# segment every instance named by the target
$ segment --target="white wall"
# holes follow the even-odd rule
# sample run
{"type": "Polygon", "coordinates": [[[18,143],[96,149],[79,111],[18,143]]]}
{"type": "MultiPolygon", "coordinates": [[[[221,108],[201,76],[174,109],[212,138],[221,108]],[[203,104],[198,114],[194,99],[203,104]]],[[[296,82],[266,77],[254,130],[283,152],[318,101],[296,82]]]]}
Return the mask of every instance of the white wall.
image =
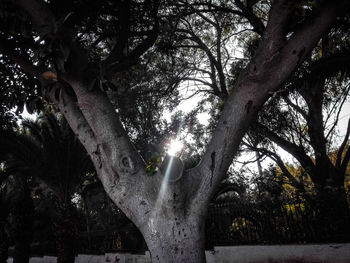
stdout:
{"type": "Polygon", "coordinates": [[[259,263],[289,263],[293,262],[304,263],[308,263],[312,262],[317,263],[350,263],[350,244],[329,244],[327,245],[303,245],[259,246],[242,246],[220,247],[215,247],[213,252],[207,251],[206,252],[207,263],[259,263]]]}
{"type": "MultiPolygon", "coordinates": [[[[206,255],[207,263],[292,263],[290,262],[307,263],[311,262],[318,263],[350,263],[350,244],[327,244],[325,245],[303,245],[259,246],[241,246],[219,247],[215,247],[213,251],[206,251],[206,255]]],[[[79,255],[76,259],[75,263],[103,263],[107,262],[112,263],[150,263],[150,255],[148,251],[144,255],[109,253],[102,255],[79,255]]],[[[31,258],[30,263],[56,263],[56,258],[44,256],[46,257],[35,257],[31,258]]],[[[12,263],[12,259],[8,259],[8,263],[12,263]]]]}

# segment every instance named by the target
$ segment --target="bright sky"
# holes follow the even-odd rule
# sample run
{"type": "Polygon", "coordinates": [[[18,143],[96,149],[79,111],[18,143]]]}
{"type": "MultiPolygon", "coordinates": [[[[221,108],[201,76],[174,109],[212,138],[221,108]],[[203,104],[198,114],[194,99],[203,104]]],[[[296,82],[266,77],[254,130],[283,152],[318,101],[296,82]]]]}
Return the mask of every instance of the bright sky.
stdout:
{"type": "Polygon", "coordinates": [[[348,121],[350,117],[350,101],[347,101],[346,105],[345,103],[344,105],[340,115],[339,126],[340,137],[344,137],[345,133],[346,133],[348,121]]]}

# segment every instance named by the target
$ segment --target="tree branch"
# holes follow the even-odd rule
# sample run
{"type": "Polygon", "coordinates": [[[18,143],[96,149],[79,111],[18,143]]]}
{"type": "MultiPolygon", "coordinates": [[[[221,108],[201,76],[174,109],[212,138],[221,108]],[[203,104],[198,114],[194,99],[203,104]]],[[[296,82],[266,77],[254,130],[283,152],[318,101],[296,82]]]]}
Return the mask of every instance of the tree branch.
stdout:
{"type": "MultiPolygon", "coordinates": [[[[120,52],[124,50],[117,50],[123,45],[127,47],[127,40],[129,32],[129,29],[124,29],[123,31],[124,37],[123,41],[121,41],[119,45],[116,45],[115,49],[111,53],[109,57],[103,62],[103,66],[107,73],[107,78],[116,72],[127,69],[129,67],[136,64],[141,55],[145,53],[148,49],[152,47],[156,40],[158,36],[159,30],[159,23],[157,14],[160,1],[158,0],[154,0],[151,12],[154,20],[153,28],[147,32],[147,37],[133,49],[130,53],[125,55],[120,52]]],[[[128,26],[128,17],[123,16],[124,26],[128,26]]]]}
{"type": "MultiPolygon", "coordinates": [[[[350,118],[348,121],[347,131],[344,138],[342,143],[339,148],[337,153],[336,166],[337,168],[341,168],[341,165],[342,167],[344,163],[345,165],[346,166],[348,165],[346,164],[350,161],[349,160],[345,160],[346,155],[346,153],[344,158],[342,162],[342,158],[345,147],[348,143],[350,132],[350,118]]],[[[348,151],[346,152],[349,152],[349,148],[348,151]]]]}
{"type": "Polygon", "coordinates": [[[268,153],[268,154],[271,158],[271,159],[275,161],[276,163],[281,169],[283,173],[288,179],[290,182],[292,186],[303,191],[304,189],[302,184],[289,172],[282,159],[276,153],[272,152],[268,153]]]}
{"type": "Polygon", "coordinates": [[[342,164],[340,168],[342,176],[343,175],[345,175],[350,159],[350,147],[348,144],[348,148],[343,159],[342,164]]]}
{"type": "Polygon", "coordinates": [[[158,30],[156,30],[144,40],[131,51],[128,55],[123,57],[118,61],[112,61],[114,62],[106,61],[104,62],[104,66],[106,70],[107,74],[107,77],[115,73],[126,69],[131,66],[135,65],[138,61],[141,55],[145,53],[150,47],[152,47],[158,36],[158,30]]]}
{"type": "MultiPolygon", "coordinates": [[[[332,133],[337,125],[339,121],[339,117],[342,109],[343,109],[343,106],[347,100],[348,94],[350,93],[350,89],[348,88],[346,88],[345,94],[343,95],[344,97],[340,103],[340,105],[339,106],[336,102],[334,105],[334,110],[338,107],[338,113],[337,111],[336,116],[334,122],[332,126],[329,130],[325,138],[328,139],[329,137],[332,133]]],[[[327,117],[325,122],[326,124],[330,116],[328,116],[327,117]]],[[[330,115],[334,112],[333,111],[332,109],[329,114],[330,115]]],[[[350,84],[347,86],[348,87],[350,86],[350,84]]],[[[339,99],[340,101],[340,98],[339,99]]]]}
{"type": "Polygon", "coordinates": [[[286,29],[287,23],[291,14],[293,10],[293,1],[287,0],[280,0],[278,1],[274,1],[270,10],[269,15],[267,26],[262,38],[262,42],[261,46],[263,46],[266,50],[267,54],[274,56],[284,45],[286,40],[285,39],[286,29]]]}
{"type": "Polygon", "coordinates": [[[267,137],[274,142],[283,149],[289,153],[297,159],[304,168],[307,171],[312,173],[314,170],[314,165],[312,161],[308,155],[307,155],[302,147],[294,144],[282,138],[275,133],[271,131],[263,125],[259,123],[255,127],[267,137]]]}
{"type": "Polygon", "coordinates": [[[152,199],[157,197],[149,194],[144,195],[150,187],[155,188],[160,184],[157,180],[161,181],[162,177],[158,176],[150,177],[146,175],[146,166],[141,156],[136,150],[132,144],[123,126],[115,109],[105,94],[98,90],[88,91],[81,81],[70,79],[65,79],[74,90],[78,99],[77,104],[83,116],[79,115],[79,118],[86,121],[90,130],[86,127],[87,136],[91,136],[91,131],[95,137],[97,146],[94,155],[97,160],[96,163],[99,164],[97,172],[100,179],[107,193],[129,218],[139,227],[146,222],[150,215],[144,216],[152,209],[150,206],[152,199]],[[145,205],[140,206],[138,200],[136,203],[134,199],[144,201],[145,205]]]}
{"type": "Polygon", "coordinates": [[[281,169],[283,173],[283,175],[285,175],[291,183],[291,185],[299,189],[303,190],[302,184],[289,172],[283,161],[280,157],[279,155],[274,152],[267,149],[263,148],[254,147],[248,144],[246,144],[250,149],[263,153],[270,157],[281,169]]]}
{"type": "Polygon", "coordinates": [[[121,2],[121,7],[118,13],[120,19],[119,24],[120,30],[116,33],[117,37],[117,41],[113,49],[108,56],[105,61],[105,64],[109,64],[116,61],[120,61],[126,54],[122,54],[129,48],[128,45],[128,40],[130,33],[130,0],[121,2]]]}
{"type": "Polygon", "coordinates": [[[300,114],[301,114],[304,119],[307,120],[307,113],[298,105],[292,102],[287,96],[283,96],[283,100],[295,110],[300,114]]]}
{"type": "Polygon", "coordinates": [[[333,1],[326,1],[316,12],[319,14],[315,14],[305,21],[301,27],[291,37],[288,43],[284,49],[284,51],[288,56],[292,57],[291,54],[297,57],[297,63],[299,64],[307,57],[309,53],[312,49],[317,43],[324,33],[328,31],[334,22],[339,13],[349,8],[344,5],[348,5],[347,1],[338,0],[340,1],[335,0],[333,1]]]}
{"type": "Polygon", "coordinates": [[[261,36],[263,35],[265,31],[265,27],[263,23],[254,13],[252,9],[252,6],[246,6],[239,0],[235,0],[236,5],[242,10],[242,16],[246,18],[250,23],[253,27],[254,31],[260,35],[261,36]]]}
{"type": "Polygon", "coordinates": [[[125,176],[129,174],[133,174],[145,171],[145,166],[140,154],[135,149],[131,143],[125,131],[113,106],[105,95],[100,91],[88,91],[82,83],[76,80],[70,79],[66,81],[73,87],[78,99],[78,105],[86,120],[96,137],[97,142],[106,155],[107,161],[117,176],[125,176]]]}

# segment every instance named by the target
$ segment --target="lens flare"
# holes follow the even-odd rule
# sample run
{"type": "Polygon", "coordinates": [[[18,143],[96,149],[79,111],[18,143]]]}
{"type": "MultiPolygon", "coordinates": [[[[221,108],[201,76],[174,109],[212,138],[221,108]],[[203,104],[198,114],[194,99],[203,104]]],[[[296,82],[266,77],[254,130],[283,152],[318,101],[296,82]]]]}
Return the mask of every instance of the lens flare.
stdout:
{"type": "Polygon", "coordinates": [[[183,143],[180,141],[176,139],[170,142],[168,147],[167,154],[171,156],[176,156],[176,154],[177,154],[181,151],[183,147],[183,143]]]}

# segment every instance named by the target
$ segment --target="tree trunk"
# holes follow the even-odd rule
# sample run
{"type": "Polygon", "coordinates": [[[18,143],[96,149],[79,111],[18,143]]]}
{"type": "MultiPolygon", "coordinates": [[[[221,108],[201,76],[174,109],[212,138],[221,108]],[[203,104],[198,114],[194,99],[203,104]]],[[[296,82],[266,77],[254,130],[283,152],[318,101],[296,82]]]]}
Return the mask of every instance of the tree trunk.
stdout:
{"type": "Polygon", "coordinates": [[[75,208],[70,204],[58,204],[57,207],[57,217],[54,221],[54,229],[56,241],[57,259],[57,263],[74,263],[75,259],[75,254],[77,234],[76,213],[75,208]]]}
{"type": "Polygon", "coordinates": [[[205,257],[205,232],[204,219],[187,218],[183,218],[183,211],[179,211],[178,215],[174,216],[171,218],[167,218],[164,214],[151,217],[146,228],[143,233],[151,255],[152,263],[161,262],[175,263],[182,262],[201,263],[206,262],[205,257]]]}
{"type": "Polygon", "coordinates": [[[30,245],[28,241],[28,240],[23,239],[22,241],[18,240],[15,242],[15,246],[13,260],[14,263],[27,263],[29,262],[30,254],[30,245]]]}
{"type": "Polygon", "coordinates": [[[343,240],[346,236],[350,235],[350,211],[349,204],[347,201],[347,197],[346,192],[344,186],[326,186],[324,187],[320,187],[317,190],[317,207],[319,211],[319,217],[321,228],[325,230],[325,237],[327,241],[336,242],[345,242],[349,240],[343,240]]]}
{"type": "Polygon", "coordinates": [[[8,249],[9,245],[7,233],[6,234],[5,227],[6,223],[4,222],[0,222],[0,263],[6,263],[8,258],[8,249]]]}
{"type": "Polygon", "coordinates": [[[29,190],[25,189],[21,197],[18,201],[13,210],[12,215],[13,220],[12,225],[15,246],[14,248],[13,263],[28,263],[30,256],[30,246],[32,241],[33,235],[33,225],[34,207],[32,198],[30,197],[29,190]]]}

